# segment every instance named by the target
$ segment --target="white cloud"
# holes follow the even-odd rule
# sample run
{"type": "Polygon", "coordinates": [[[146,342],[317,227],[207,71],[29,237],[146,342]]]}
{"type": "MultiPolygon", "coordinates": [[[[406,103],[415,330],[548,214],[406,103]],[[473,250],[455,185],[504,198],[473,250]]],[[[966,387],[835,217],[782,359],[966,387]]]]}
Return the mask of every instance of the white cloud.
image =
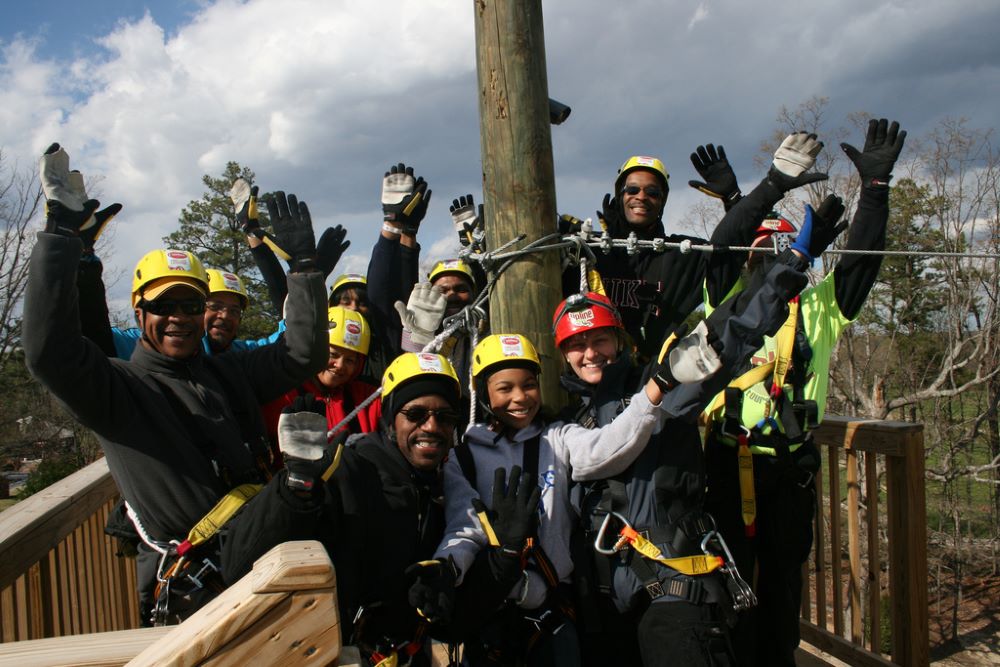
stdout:
{"type": "Polygon", "coordinates": [[[695,25],[705,20],[709,17],[709,12],[708,8],[704,3],[700,3],[688,23],[687,27],[688,31],[691,31],[695,25]]]}
{"type": "MultiPolygon", "coordinates": [[[[481,189],[472,3],[453,0],[386,0],[369,4],[340,0],[221,0],[202,6],[186,23],[166,30],[150,16],[112,25],[74,60],[56,61],[42,56],[37,42],[15,38],[0,42],[0,148],[23,165],[31,162],[54,139],[66,145],[76,167],[100,176],[104,198],[123,202],[110,269],[125,270],[174,227],[181,207],[202,193],[201,174],[218,174],[230,159],[253,168],[263,189],[286,189],[308,200],[318,229],[338,222],[346,226],[353,246],[341,269],[363,270],[380,221],[378,190],[385,166],[402,160],[415,165],[436,192],[422,234],[425,261],[453,253],[447,206],[454,196],[481,189]]],[[[1000,82],[1000,46],[985,33],[1000,20],[1000,8],[993,0],[958,0],[954,3],[851,0],[792,8],[781,1],[704,0],[696,5],[648,0],[621,0],[613,12],[600,0],[545,3],[546,54],[550,94],[574,108],[568,123],[552,131],[560,210],[590,216],[612,183],[615,169],[630,153],[661,155],[672,174],[669,221],[679,219],[690,196],[684,182],[695,176],[686,157],[699,143],[724,143],[747,191],[757,144],[770,133],[779,106],[793,107],[814,94],[830,95],[832,116],[863,109],[900,119],[908,129],[925,129],[943,114],[968,116],[973,124],[991,124],[1000,82]]]]}

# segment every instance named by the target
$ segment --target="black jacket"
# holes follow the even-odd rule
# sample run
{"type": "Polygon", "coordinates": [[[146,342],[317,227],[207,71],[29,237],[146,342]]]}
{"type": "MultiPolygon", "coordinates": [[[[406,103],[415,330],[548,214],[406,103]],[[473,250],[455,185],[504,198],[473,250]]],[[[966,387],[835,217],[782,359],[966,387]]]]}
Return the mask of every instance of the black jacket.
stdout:
{"type": "MultiPolygon", "coordinates": [[[[677,249],[669,249],[661,253],[646,250],[630,256],[625,248],[611,250],[607,255],[597,251],[597,268],[608,296],[619,310],[627,332],[635,339],[641,359],[645,360],[654,356],[666,336],[703,302],[703,285],[707,286],[712,303],[719,303],[738,280],[747,255],[740,252],[707,252],[695,251],[686,254],[677,249]]],[[[748,246],[761,220],[782,197],[782,193],[765,180],[728,212],[713,232],[710,243],[717,245],[748,246]]],[[[674,243],[689,240],[693,244],[705,244],[705,239],[681,235],[665,235],[663,224],[659,223],[636,234],[640,240],[664,239],[674,243]]],[[[608,220],[610,236],[617,239],[627,238],[632,230],[624,219],[608,220]]]]}
{"type": "Polygon", "coordinates": [[[372,642],[383,635],[399,640],[412,638],[419,618],[406,599],[410,583],[403,573],[414,562],[431,559],[443,535],[444,525],[440,473],[427,474],[414,470],[384,433],[369,433],[344,450],[339,467],[324,488],[312,498],[303,499],[287,491],[282,472],[232,520],[223,551],[223,575],[227,582],[233,582],[249,570],[254,560],[274,546],[288,540],[319,539],[327,548],[337,573],[340,616],[344,641],[350,641],[355,616],[362,606],[367,610],[362,640],[372,642]]]}
{"type": "Polygon", "coordinates": [[[154,540],[184,539],[189,531],[234,484],[262,479],[256,457],[267,455],[262,440],[264,431],[258,407],[295,387],[325,365],[328,352],[324,290],[319,273],[289,276],[288,328],[284,341],[257,349],[209,357],[200,353],[186,361],[173,360],[138,345],[131,361],[110,359],[91,341],[81,336],[76,284],[81,247],[80,240],[41,232],[31,256],[24,312],[22,343],[28,367],[82,425],[96,432],[116,482],[154,540]]]}

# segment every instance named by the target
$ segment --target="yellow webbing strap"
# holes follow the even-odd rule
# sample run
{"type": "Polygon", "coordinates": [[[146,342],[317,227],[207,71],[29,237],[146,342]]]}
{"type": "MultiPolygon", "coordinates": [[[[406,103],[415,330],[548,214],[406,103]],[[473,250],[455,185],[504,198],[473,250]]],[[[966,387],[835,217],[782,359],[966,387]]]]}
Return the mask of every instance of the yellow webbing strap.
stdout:
{"type": "Polygon", "coordinates": [[[278,245],[271,235],[265,232],[262,239],[264,244],[265,244],[279,257],[285,261],[289,261],[291,257],[287,252],[278,245]]]}
{"type": "Polygon", "coordinates": [[[337,447],[331,464],[321,476],[321,477],[324,482],[328,481],[339,465],[341,460],[344,444],[340,443],[337,447]]]}
{"type": "Polygon", "coordinates": [[[587,280],[588,286],[591,291],[604,296],[607,296],[600,274],[595,269],[588,269],[587,274],[587,280]]]}
{"type": "Polygon", "coordinates": [[[241,507],[258,493],[264,487],[259,484],[244,484],[234,488],[221,498],[215,506],[190,530],[186,541],[193,547],[207,541],[213,537],[225,523],[229,521],[241,507]]]}
{"type": "MultiPolygon", "coordinates": [[[[772,361],[762,365],[754,367],[742,375],[731,382],[727,387],[734,387],[739,389],[745,391],[754,385],[767,379],[774,369],[776,362],[772,361]]],[[[724,392],[719,392],[702,414],[704,419],[709,422],[716,419],[724,408],[724,392]]]]}
{"type": "Polygon", "coordinates": [[[776,336],[777,358],[775,364],[772,388],[772,398],[776,389],[780,390],[783,386],[789,369],[791,365],[799,306],[799,299],[796,295],[788,304],[789,314],[776,336]]]}
{"type": "Polygon", "coordinates": [[[398,663],[398,655],[396,651],[392,651],[387,657],[385,657],[376,663],[374,667],[397,667],[398,663]]]}
{"type": "Polygon", "coordinates": [[[477,515],[483,530],[487,537],[489,545],[493,547],[499,547],[501,544],[498,539],[485,511],[483,512],[478,512],[477,515]]]}
{"type": "Polygon", "coordinates": [[[746,436],[740,436],[740,441],[737,451],[740,493],[741,497],[741,512],[746,534],[749,538],[755,535],[756,504],[753,468],[753,456],[748,445],[748,440],[746,436]]]}
{"type": "Polygon", "coordinates": [[[701,555],[673,558],[665,558],[660,550],[655,545],[632,528],[626,525],[621,529],[620,534],[638,553],[647,558],[658,562],[676,571],[689,576],[694,576],[708,574],[718,569],[724,565],[724,558],[717,556],[701,555]]]}

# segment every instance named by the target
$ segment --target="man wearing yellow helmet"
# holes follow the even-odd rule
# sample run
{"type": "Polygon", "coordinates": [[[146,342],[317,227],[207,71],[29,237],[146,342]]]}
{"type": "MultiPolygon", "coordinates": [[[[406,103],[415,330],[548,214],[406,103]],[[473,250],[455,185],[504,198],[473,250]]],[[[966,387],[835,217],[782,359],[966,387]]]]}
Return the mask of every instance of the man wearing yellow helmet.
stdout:
{"type": "MultiPolygon", "coordinates": [[[[822,144],[813,140],[802,151],[779,149],[774,166],[763,181],[749,195],[741,198],[732,169],[721,147],[701,146],[692,156],[693,165],[706,182],[691,181],[691,185],[722,198],[728,211],[713,232],[710,241],[687,235],[667,234],[662,217],[668,194],[669,175],[661,159],[649,156],[632,156],[623,163],[615,180],[614,193],[605,195],[602,211],[597,212],[606,233],[616,239],[626,239],[633,233],[638,240],[653,241],[659,239],[673,243],[747,246],[764,216],[790,189],[825,178],[825,174],[808,173],[822,144]],[[794,151],[795,169],[789,168],[790,161],[783,158],[794,151]]],[[[644,250],[632,255],[626,248],[615,248],[608,254],[598,253],[597,266],[606,293],[620,313],[626,330],[635,340],[641,361],[650,358],[667,332],[674,330],[703,301],[703,284],[716,302],[721,301],[739,278],[746,256],[740,253],[683,252],[675,247],[659,252],[644,250]]],[[[565,280],[567,294],[576,291],[578,278],[565,280]]]]}
{"type": "MultiPolygon", "coordinates": [[[[169,574],[165,568],[180,562],[180,548],[190,532],[230,490],[266,480],[267,449],[258,405],[289,390],[319,370],[325,362],[327,350],[325,296],[321,275],[311,267],[315,250],[308,209],[292,197],[282,198],[281,217],[275,224],[278,235],[295,256],[297,271],[289,277],[288,326],[283,342],[254,350],[217,356],[204,355],[201,350],[208,279],[199,261],[188,253],[173,251],[150,253],[136,266],[133,304],[142,337],[129,361],[110,360],[81,334],[75,281],[82,248],[79,234],[88,228],[95,202],[76,200],[64,185],[71,180],[68,155],[55,143],[41,159],[41,182],[47,201],[47,224],[33,248],[24,305],[23,342],[26,365],[81,424],[95,432],[142,539],[137,563],[143,623],[160,622],[184,616],[212,596],[210,588],[200,589],[181,566],[169,574]],[[162,579],[170,579],[170,585],[155,586],[162,579]]],[[[185,562],[219,561],[220,544],[213,538],[194,548],[185,562]]]]}
{"type": "MultiPolygon", "coordinates": [[[[326,420],[314,420],[305,412],[282,414],[279,435],[289,471],[282,471],[245,509],[246,518],[230,532],[223,560],[226,580],[233,581],[247,571],[255,560],[272,545],[291,539],[320,539],[328,549],[337,570],[341,630],[345,643],[352,637],[367,658],[377,651],[383,655],[404,650],[421,653],[419,628],[428,619],[437,621],[442,610],[423,609],[423,618],[410,603],[408,566],[431,559],[444,531],[440,466],[454,443],[456,425],[461,421],[460,383],[449,361],[440,355],[405,353],[392,362],[383,376],[381,428],[343,446],[326,444],[326,420]],[[284,428],[304,418],[309,419],[312,427],[295,429],[284,428]]],[[[429,633],[435,637],[438,626],[432,624],[429,633]]]]}

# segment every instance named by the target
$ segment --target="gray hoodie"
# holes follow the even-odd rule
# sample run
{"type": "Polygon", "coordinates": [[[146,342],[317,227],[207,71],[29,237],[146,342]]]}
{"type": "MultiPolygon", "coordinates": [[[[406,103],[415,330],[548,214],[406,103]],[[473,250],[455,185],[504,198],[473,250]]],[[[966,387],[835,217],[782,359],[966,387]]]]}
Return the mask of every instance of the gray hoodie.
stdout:
{"type": "MultiPolygon", "coordinates": [[[[444,484],[446,531],[435,557],[445,558],[452,556],[463,574],[470,567],[478,551],[487,545],[487,540],[470,501],[477,496],[490,505],[495,468],[502,467],[508,469],[523,462],[524,443],[541,433],[539,445],[538,482],[542,490],[539,511],[538,539],[556,570],[561,581],[568,581],[573,568],[569,545],[575,514],[569,498],[569,482],[605,478],[621,473],[632,463],[668,416],[650,402],[644,390],[640,390],[623,413],[610,424],[600,429],[589,429],[574,423],[557,422],[546,426],[537,422],[517,432],[512,439],[491,431],[483,424],[476,424],[469,428],[465,437],[475,460],[477,488],[473,489],[463,473],[457,457],[451,456],[444,466],[444,484]]],[[[535,571],[529,570],[526,576],[508,595],[526,609],[536,608],[544,602],[547,591],[544,579],[535,571]]]]}

